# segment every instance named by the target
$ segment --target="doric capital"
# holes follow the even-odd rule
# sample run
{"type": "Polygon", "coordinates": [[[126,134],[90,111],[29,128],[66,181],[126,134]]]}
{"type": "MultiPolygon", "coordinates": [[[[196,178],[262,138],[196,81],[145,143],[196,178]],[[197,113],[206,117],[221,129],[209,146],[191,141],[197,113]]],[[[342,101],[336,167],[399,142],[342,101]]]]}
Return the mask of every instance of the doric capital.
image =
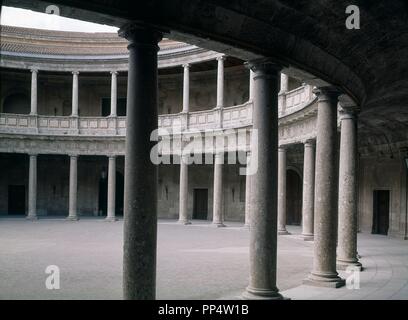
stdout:
{"type": "Polygon", "coordinates": [[[185,69],[189,69],[191,66],[192,65],[188,63],[184,63],[183,65],[182,63],[182,67],[185,69]]]}
{"type": "Polygon", "coordinates": [[[337,87],[333,86],[325,86],[321,87],[317,87],[313,89],[313,93],[318,97],[318,101],[335,100],[337,100],[341,93],[341,92],[337,87]]]}
{"type": "Polygon", "coordinates": [[[254,72],[255,72],[255,78],[259,75],[261,74],[266,75],[279,75],[279,72],[283,69],[283,65],[270,58],[263,58],[259,59],[256,59],[248,61],[245,64],[248,68],[254,72]]]}
{"type": "Polygon", "coordinates": [[[31,152],[27,154],[30,156],[28,157],[35,158],[39,155],[37,153],[31,152]]]}
{"type": "Polygon", "coordinates": [[[157,44],[161,41],[164,31],[151,27],[147,26],[147,25],[135,22],[130,22],[123,25],[118,31],[118,35],[126,39],[130,42],[129,46],[143,46],[155,48],[156,50],[160,50],[157,44]]]}
{"type": "Polygon", "coordinates": [[[36,68],[30,68],[30,72],[33,73],[38,73],[38,69],[36,68]]]}
{"type": "Polygon", "coordinates": [[[114,76],[118,75],[118,71],[114,70],[112,71],[110,71],[111,76],[112,75],[116,75],[114,76]]]}
{"type": "Polygon", "coordinates": [[[226,57],[225,55],[223,55],[216,57],[216,60],[219,61],[223,61],[227,58],[226,57]]]}
{"type": "Polygon", "coordinates": [[[359,112],[360,112],[360,108],[358,104],[353,101],[348,95],[343,94],[339,96],[339,108],[338,108],[341,119],[354,118],[356,118],[359,112]]]}
{"type": "Polygon", "coordinates": [[[315,147],[316,141],[313,139],[308,139],[304,142],[304,146],[305,148],[310,147],[315,147]]]}
{"type": "Polygon", "coordinates": [[[75,75],[79,75],[79,71],[77,70],[75,70],[71,72],[73,73],[71,74],[75,75]]]}
{"type": "Polygon", "coordinates": [[[278,152],[286,152],[287,148],[288,147],[284,145],[280,145],[278,148],[278,152]]]}
{"type": "Polygon", "coordinates": [[[118,156],[114,155],[110,155],[108,156],[109,160],[116,160],[116,157],[118,156]]]}
{"type": "Polygon", "coordinates": [[[77,154],[69,154],[67,155],[71,158],[70,159],[74,160],[78,160],[77,159],[79,155],[77,154]]]}

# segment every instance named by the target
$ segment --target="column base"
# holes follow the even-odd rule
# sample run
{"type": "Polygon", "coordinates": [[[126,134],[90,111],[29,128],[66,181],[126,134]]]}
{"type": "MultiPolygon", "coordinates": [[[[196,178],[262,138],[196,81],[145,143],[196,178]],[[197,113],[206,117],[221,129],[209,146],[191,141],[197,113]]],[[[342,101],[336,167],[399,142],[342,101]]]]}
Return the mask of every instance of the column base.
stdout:
{"type": "Polygon", "coordinates": [[[241,294],[242,299],[247,300],[282,300],[287,299],[282,296],[278,291],[278,289],[275,290],[259,289],[247,287],[245,291],[241,294]]]}
{"type": "Polygon", "coordinates": [[[66,221],[78,221],[79,219],[79,217],[77,216],[68,216],[66,219],[66,221]]]}
{"type": "Polygon", "coordinates": [[[27,215],[26,218],[26,220],[33,221],[34,221],[38,220],[38,216],[36,215],[27,215]]]}
{"type": "Polygon", "coordinates": [[[285,229],[281,230],[278,230],[278,235],[289,235],[292,233],[290,233],[285,229]]]}
{"type": "Polygon", "coordinates": [[[359,271],[363,271],[363,268],[361,263],[357,261],[351,261],[337,260],[336,262],[336,266],[337,270],[348,270],[359,271]]]}
{"type": "Polygon", "coordinates": [[[177,224],[178,222],[178,224],[187,225],[191,225],[192,224],[191,221],[187,220],[178,220],[177,224]]]}
{"type": "Polygon", "coordinates": [[[314,235],[312,234],[302,234],[302,237],[304,241],[314,241],[314,235]]]}
{"type": "Polygon", "coordinates": [[[319,287],[338,288],[339,288],[345,285],[345,280],[341,278],[337,275],[337,271],[336,273],[331,273],[323,274],[325,273],[317,274],[311,273],[307,278],[303,280],[303,284],[306,285],[319,287]]]}
{"type": "Polygon", "coordinates": [[[222,223],[212,223],[212,226],[218,228],[222,227],[226,227],[226,225],[222,223]]]}
{"type": "Polygon", "coordinates": [[[109,222],[114,222],[119,220],[115,217],[106,217],[104,220],[104,221],[109,222]]]}

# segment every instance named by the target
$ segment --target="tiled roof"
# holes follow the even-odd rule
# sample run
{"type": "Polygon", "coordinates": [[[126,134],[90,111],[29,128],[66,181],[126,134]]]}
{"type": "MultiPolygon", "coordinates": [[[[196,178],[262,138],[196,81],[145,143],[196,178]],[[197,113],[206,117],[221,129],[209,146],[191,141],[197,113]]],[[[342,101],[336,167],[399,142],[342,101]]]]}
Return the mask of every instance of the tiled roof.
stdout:
{"type": "MultiPolygon", "coordinates": [[[[0,48],[2,52],[7,52],[35,54],[66,55],[125,55],[128,53],[127,48],[127,41],[119,36],[115,33],[93,33],[77,32],[57,31],[7,26],[2,25],[0,28],[0,35],[1,39],[0,48]]],[[[159,45],[162,50],[166,50],[186,46],[186,44],[168,39],[163,39],[159,45]]]]}

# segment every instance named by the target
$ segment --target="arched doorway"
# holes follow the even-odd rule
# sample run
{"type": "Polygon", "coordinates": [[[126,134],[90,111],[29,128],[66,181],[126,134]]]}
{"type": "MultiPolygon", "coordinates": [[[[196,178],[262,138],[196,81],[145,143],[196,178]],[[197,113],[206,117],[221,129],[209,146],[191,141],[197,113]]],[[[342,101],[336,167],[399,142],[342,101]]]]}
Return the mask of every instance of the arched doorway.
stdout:
{"type": "MultiPolygon", "coordinates": [[[[124,178],[121,173],[117,171],[116,174],[116,184],[115,207],[115,214],[118,218],[118,216],[123,216],[124,194],[124,178]]],[[[99,179],[99,216],[107,216],[107,201],[108,183],[108,178],[104,176],[99,179]]]]}
{"type": "Polygon", "coordinates": [[[25,114],[29,114],[30,112],[30,100],[28,96],[26,94],[22,93],[13,93],[6,97],[3,103],[3,108],[2,112],[4,113],[25,114]]]}
{"type": "Polygon", "coordinates": [[[287,169],[287,197],[286,201],[287,215],[286,219],[288,225],[301,225],[302,200],[302,181],[300,175],[296,171],[292,169],[287,169]]]}

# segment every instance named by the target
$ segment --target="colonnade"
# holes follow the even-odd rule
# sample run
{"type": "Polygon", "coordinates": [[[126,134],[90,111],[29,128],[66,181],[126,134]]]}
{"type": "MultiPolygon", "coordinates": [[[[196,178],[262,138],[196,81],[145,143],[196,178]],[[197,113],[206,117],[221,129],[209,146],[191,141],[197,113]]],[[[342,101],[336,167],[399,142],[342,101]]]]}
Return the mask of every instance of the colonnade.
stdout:
{"type": "MultiPolygon", "coordinates": [[[[77,208],[78,188],[78,162],[79,154],[71,154],[69,157],[70,166],[69,164],[69,206],[67,220],[74,221],[79,220],[78,207],[77,208]]],[[[37,186],[38,154],[29,154],[29,170],[28,193],[28,213],[26,218],[29,220],[34,220],[38,219],[37,208],[37,186]]],[[[108,179],[107,202],[107,214],[106,221],[116,221],[115,203],[116,201],[116,160],[117,156],[111,154],[108,158],[108,179]]]]}
{"type": "MultiPolygon", "coordinates": [[[[158,43],[162,37],[161,31],[130,22],[120,29],[119,34],[128,40],[129,58],[127,101],[124,226],[123,286],[125,299],[155,299],[156,281],[157,213],[157,167],[150,161],[150,152],[154,142],[150,141],[150,133],[157,128],[157,59],[158,43]]],[[[305,141],[304,149],[303,234],[306,239],[314,239],[313,269],[304,283],[319,286],[339,287],[345,282],[337,275],[336,248],[340,249],[337,263],[344,265],[358,265],[356,250],[356,206],[349,203],[356,203],[356,185],[355,172],[357,157],[357,135],[356,116],[352,111],[345,109],[341,122],[340,173],[337,169],[337,103],[340,92],[334,87],[322,87],[315,90],[318,100],[316,151],[314,141],[305,141]],[[340,235],[337,241],[337,229],[340,235]]],[[[247,176],[247,192],[246,223],[250,225],[250,280],[243,297],[261,299],[282,299],[276,284],[277,242],[278,231],[287,234],[285,205],[286,149],[278,146],[278,96],[280,90],[287,90],[287,77],[281,81],[282,66],[269,58],[253,60],[246,63],[251,70],[250,89],[250,98],[253,102],[253,128],[258,131],[258,142],[250,147],[258,153],[258,171],[251,176],[247,176]]],[[[223,153],[215,154],[214,177],[214,225],[223,227],[223,153]]],[[[180,223],[189,224],[187,208],[188,164],[182,160],[180,167],[180,223]]],[[[76,197],[77,193],[77,155],[70,155],[70,184],[69,219],[77,219],[76,197]]],[[[30,190],[29,218],[33,217],[35,212],[36,155],[30,155],[30,190]]],[[[217,108],[223,108],[223,68],[224,56],[218,59],[217,94],[217,108]]],[[[109,158],[109,175],[108,208],[114,208],[114,158],[109,158]]],[[[184,65],[183,112],[189,113],[189,65],[184,65]]],[[[78,116],[78,73],[73,72],[73,92],[72,115],[78,116]]],[[[31,113],[36,112],[36,95],[32,94],[31,113]]],[[[112,97],[115,93],[116,74],[112,72],[112,97]]],[[[115,115],[115,107],[113,102],[111,115],[115,115]]],[[[34,80],[31,88],[37,88],[34,80]]],[[[114,216],[110,210],[109,219],[114,216]]],[[[31,77],[36,78],[35,70],[31,77]]]]}

